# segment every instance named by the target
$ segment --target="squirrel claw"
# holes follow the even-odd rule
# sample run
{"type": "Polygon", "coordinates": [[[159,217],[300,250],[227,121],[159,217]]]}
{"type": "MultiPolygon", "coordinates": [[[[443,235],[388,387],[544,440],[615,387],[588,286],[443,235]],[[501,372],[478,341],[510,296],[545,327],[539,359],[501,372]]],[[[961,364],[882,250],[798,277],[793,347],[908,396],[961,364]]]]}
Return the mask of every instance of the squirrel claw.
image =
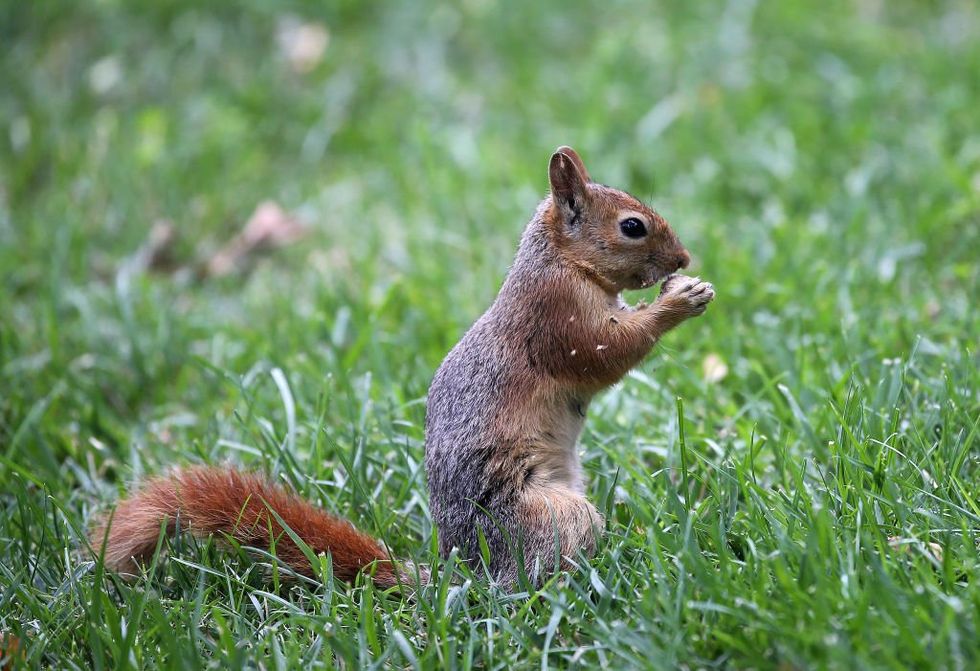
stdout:
{"type": "Polygon", "coordinates": [[[658,301],[659,303],[668,302],[692,316],[700,315],[706,310],[707,304],[713,300],[715,295],[713,284],[703,281],[697,277],[693,278],[675,274],[670,276],[664,281],[658,301]]]}

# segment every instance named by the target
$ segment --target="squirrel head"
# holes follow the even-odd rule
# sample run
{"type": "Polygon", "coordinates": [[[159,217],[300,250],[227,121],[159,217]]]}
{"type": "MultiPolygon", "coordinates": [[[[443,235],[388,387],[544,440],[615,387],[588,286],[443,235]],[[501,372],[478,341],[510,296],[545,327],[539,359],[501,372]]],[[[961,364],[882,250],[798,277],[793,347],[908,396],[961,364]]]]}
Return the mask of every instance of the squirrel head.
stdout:
{"type": "Polygon", "coordinates": [[[649,287],[673,272],[688,265],[690,257],[674,232],[663,218],[630,194],[592,181],[579,155],[571,147],[561,146],[550,158],[549,173],[551,192],[551,205],[547,208],[544,219],[552,240],[563,258],[608,290],[616,292],[649,287]]]}

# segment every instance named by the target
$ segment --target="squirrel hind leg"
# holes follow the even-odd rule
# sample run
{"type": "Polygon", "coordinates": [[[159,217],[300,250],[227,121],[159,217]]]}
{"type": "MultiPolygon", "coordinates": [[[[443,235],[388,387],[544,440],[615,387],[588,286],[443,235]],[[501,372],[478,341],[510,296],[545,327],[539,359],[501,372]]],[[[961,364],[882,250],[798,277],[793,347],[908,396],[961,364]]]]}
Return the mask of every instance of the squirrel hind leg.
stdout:
{"type": "Polygon", "coordinates": [[[525,561],[529,571],[536,562],[543,577],[551,572],[555,565],[556,549],[560,570],[573,570],[576,565],[573,558],[581,552],[588,556],[594,555],[597,537],[603,525],[603,517],[584,496],[570,491],[566,492],[545,487],[531,489],[525,493],[521,506],[525,561]]]}

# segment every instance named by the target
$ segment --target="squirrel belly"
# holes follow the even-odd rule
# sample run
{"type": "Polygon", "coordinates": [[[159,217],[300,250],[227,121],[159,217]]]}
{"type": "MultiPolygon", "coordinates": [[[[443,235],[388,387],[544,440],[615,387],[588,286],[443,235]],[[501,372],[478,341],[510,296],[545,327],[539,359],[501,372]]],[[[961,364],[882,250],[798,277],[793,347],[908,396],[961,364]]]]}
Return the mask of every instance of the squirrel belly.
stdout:
{"type": "Polygon", "coordinates": [[[269,549],[274,545],[277,557],[302,575],[313,576],[312,569],[305,555],[289,536],[272,511],[316,553],[331,553],[334,575],[345,581],[353,581],[359,571],[372,565],[374,582],[381,587],[391,587],[407,577],[398,573],[388,555],[378,542],[358,531],[348,522],[330,515],[294,494],[256,474],[220,467],[194,467],[148,480],[141,487],[119,502],[113,515],[100,521],[89,536],[94,549],[103,548],[105,567],[118,572],[135,572],[139,565],[149,560],[155,550],[162,524],[168,537],[185,531],[199,537],[223,533],[245,546],[269,549]]]}

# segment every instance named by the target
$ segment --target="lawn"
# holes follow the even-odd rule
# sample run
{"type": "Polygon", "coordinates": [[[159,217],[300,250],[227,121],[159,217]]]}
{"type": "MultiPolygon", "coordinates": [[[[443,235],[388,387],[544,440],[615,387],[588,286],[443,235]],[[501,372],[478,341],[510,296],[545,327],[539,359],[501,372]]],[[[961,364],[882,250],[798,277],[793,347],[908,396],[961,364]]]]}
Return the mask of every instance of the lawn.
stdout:
{"type": "Polygon", "coordinates": [[[980,7],[964,1],[495,2],[212,2],[4,2],[0,16],[0,637],[17,636],[23,666],[57,668],[694,668],[823,669],[980,668],[980,381],[975,304],[980,292],[980,7]],[[648,199],[672,224],[695,258],[689,271],[714,283],[718,296],[705,315],[669,334],[645,363],[593,404],[580,445],[590,495],[609,520],[596,558],[534,590],[508,594],[487,585],[481,569],[438,560],[422,468],[425,393],[440,359],[495,296],[528,216],[547,189],[547,158],[560,143],[578,148],[596,179],[648,199]],[[333,581],[325,558],[321,580],[290,584],[261,557],[183,538],[134,582],[109,574],[84,550],[85,529],[133,482],[176,465],[232,462],[259,470],[381,539],[398,555],[434,567],[434,583],[411,595],[333,581]],[[227,273],[209,273],[207,264],[265,200],[277,203],[307,234],[227,273]],[[168,221],[176,238],[164,254],[150,254],[150,231],[168,221]]]}

